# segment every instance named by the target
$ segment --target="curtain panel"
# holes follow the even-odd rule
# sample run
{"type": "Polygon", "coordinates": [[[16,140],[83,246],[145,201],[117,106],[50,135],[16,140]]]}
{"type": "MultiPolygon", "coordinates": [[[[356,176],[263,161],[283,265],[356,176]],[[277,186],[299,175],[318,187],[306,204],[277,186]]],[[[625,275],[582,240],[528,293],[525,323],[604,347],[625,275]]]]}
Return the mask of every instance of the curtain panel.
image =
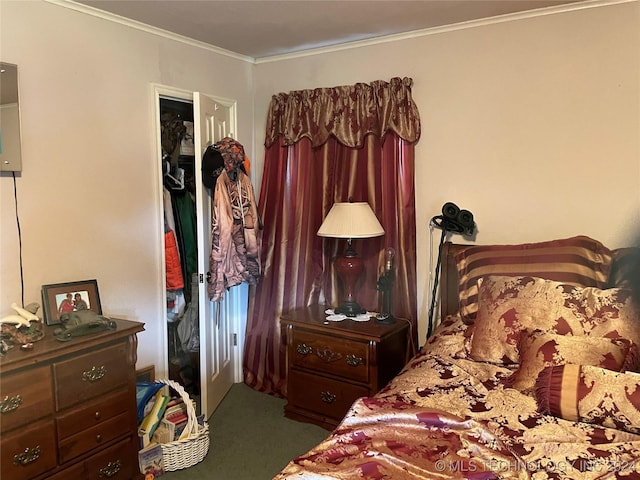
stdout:
{"type": "Polygon", "coordinates": [[[273,96],[269,110],[267,121],[265,147],[270,147],[278,138],[283,146],[293,145],[305,137],[309,138],[314,149],[322,145],[333,135],[341,144],[353,148],[363,148],[365,135],[372,134],[383,140],[387,132],[393,131],[401,138],[410,143],[416,143],[420,136],[420,120],[418,110],[411,96],[412,79],[395,77],[388,81],[375,81],[370,84],[358,83],[354,85],[281,93],[273,96]]]}
{"type": "MultiPolygon", "coordinates": [[[[337,306],[339,290],[332,260],[345,249],[345,240],[317,237],[317,231],[334,202],[368,201],[385,230],[385,236],[354,241],[356,250],[365,263],[365,270],[358,294],[358,301],[366,310],[375,311],[378,307],[377,277],[384,270],[384,251],[388,246],[396,249],[395,268],[396,276],[392,292],[393,316],[407,318],[415,328],[417,315],[416,294],[416,247],[414,169],[414,142],[404,139],[390,124],[407,126],[411,135],[420,135],[420,122],[411,95],[411,79],[397,79],[388,82],[374,82],[373,87],[362,84],[334,89],[321,89],[274,96],[269,113],[264,169],[258,208],[264,224],[262,257],[263,277],[251,290],[243,364],[245,383],[259,391],[286,397],[285,348],[279,318],[282,311],[319,303],[337,306]],[[372,102],[364,109],[365,101],[348,102],[358,92],[365,92],[365,97],[370,97],[373,90],[377,99],[385,98],[395,105],[398,98],[402,98],[406,118],[400,119],[392,107],[375,108],[372,102]],[[298,113],[306,120],[287,127],[288,134],[273,129],[274,124],[287,125],[279,115],[293,112],[285,104],[287,99],[296,107],[303,96],[307,106],[298,113]],[[341,115],[334,107],[331,114],[337,117],[331,126],[323,123],[327,102],[312,102],[313,93],[323,92],[343,106],[341,115]],[[367,112],[363,121],[368,122],[369,128],[349,128],[350,146],[333,126],[356,125],[362,120],[355,118],[345,121],[340,116],[367,112]],[[301,124],[315,118],[313,132],[303,130],[301,124]],[[389,91],[404,90],[402,95],[382,92],[386,84],[389,91]],[[370,131],[373,124],[380,126],[375,132],[370,131]]],[[[414,345],[418,337],[413,328],[414,345]]],[[[298,117],[289,119],[295,123],[298,117]]]]}

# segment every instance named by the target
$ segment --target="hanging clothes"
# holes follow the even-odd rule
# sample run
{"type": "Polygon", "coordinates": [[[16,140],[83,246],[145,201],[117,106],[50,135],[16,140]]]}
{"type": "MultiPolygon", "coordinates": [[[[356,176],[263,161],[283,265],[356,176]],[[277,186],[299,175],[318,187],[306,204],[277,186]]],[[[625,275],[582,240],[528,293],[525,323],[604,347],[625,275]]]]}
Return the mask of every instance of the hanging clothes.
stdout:
{"type": "Polygon", "coordinates": [[[191,193],[185,189],[183,192],[173,192],[172,195],[173,206],[177,225],[177,230],[180,234],[178,240],[182,252],[181,261],[183,276],[185,283],[185,294],[187,301],[191,301],[192,293],[191,285],[186,282],[191,279],[194,273],[197,273],[197,263],[198,259],[197,246],[197,241],[196,212],[195,201],[191,193]]]}
{"type": "Polygon", "coordinates": [[[187,130],[182,120],[179,115],[173,112],[166,112],[161,115],[161,144],[164,155],[170,163],[173,168],[177,167],[178,158],[180,153],[180,144],[185,135],[187,130]]]}
{"type": "Polygon", "coordinates": [[[214,145],[222,155],[224,162],[224,169],[216,180],[214,194],[212,213],[212,242],[210,260],[211,279],[208,285],[208,293],[211,301],[223,300],[225,290],[242,283],[256,284],[261,274],[260,258],[261,238],[261,223],[259,219],[255,197],[251,180],[240,168],[246,161],[243,147],[235,140],[227,137],[214,145]]]}
{"type": "Polygon", "coordinates": [[[174,233],[171,229],[165,232],[165,246],[166,280],[166,290],[178,290],[184,288],[184,278],[182,272],[179,255],[174,233]]]}
{"type": "Polygon", "coordinates": [[[193,294],[190,303],[185,312],[177,328],[177,332],[181,343],[181,348],[183,352],[198,352],[200,347],[199,334],[198,297],[198,274],[194,273],[191,281],[193,294]]]}

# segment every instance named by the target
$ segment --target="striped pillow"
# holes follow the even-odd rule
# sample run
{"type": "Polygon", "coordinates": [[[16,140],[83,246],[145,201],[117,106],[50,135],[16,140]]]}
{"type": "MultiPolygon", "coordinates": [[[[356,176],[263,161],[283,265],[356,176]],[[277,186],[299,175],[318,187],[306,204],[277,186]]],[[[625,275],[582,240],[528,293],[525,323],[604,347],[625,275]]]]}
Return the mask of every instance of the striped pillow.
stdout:
{"type": "Polygon", "coordinates": [[[489,275],[518,276],[527,275],[556,281],[576,286],[606,288],[612,256],[612,252],[599,242],[586,236],[578,236],[570,238],[543,242],[512,245],[500,245],[472,246],[463,250],[454,257],[457,265],[459,284],[460,313],[468,323],[475,319],[478,308],[478,280],[489,275]]]}
{"type": "Polygon", "coordinates": [[[558,366],[551,366],[544,369],[537,378],[535,395],[540,413],[548,414],[572,421],[579,421],[640,434],[640,374],[628,372],[616,372],[595,366],[566,364],[558,366]]]}

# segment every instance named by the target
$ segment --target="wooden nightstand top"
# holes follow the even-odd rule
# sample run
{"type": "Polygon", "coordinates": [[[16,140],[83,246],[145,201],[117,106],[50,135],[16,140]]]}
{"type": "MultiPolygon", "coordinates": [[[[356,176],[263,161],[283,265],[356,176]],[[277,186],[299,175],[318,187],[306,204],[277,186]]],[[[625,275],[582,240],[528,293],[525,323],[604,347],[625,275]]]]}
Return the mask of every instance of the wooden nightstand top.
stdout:
{"type": "Polygon", "coordinates": [[[283,324],[289,324],[310,330],[362,339],[378,341],[403,329],[408,328],[409,324],[407,320],[403,319],[397,319],[393,324],[383,324],[376,321],[375,317],[371,317],[370,321],[356,321],[348,318],[342,321],[326,321],[325,309],[331,308],[323,305],[314,305],[314,306],[295,309],[285,312],[281,316],[281,320],[283,324]]]}

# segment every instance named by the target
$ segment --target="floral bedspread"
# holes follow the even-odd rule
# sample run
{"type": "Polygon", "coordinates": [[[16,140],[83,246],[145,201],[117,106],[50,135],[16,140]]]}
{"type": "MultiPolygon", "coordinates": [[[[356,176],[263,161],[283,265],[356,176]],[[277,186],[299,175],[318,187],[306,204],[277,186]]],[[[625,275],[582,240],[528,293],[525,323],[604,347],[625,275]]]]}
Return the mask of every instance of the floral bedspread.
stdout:
{"type": "Polygon", "coordinates": [[[321,443],[305,454],[291,461],[275,479],[437,479],[442,478],[479,480],[490,479],[640,479],[640,435],[584,423],[572,422],[552,416],[538,414],[536,399],[506,386],[503,380],[513,372],[509,368],[471,360],[468,355],[466,325],[457,317],[449,317],[439,327],[429,341],[392,382],[374,397],[357,400],[338,427],[321,443]]]}

